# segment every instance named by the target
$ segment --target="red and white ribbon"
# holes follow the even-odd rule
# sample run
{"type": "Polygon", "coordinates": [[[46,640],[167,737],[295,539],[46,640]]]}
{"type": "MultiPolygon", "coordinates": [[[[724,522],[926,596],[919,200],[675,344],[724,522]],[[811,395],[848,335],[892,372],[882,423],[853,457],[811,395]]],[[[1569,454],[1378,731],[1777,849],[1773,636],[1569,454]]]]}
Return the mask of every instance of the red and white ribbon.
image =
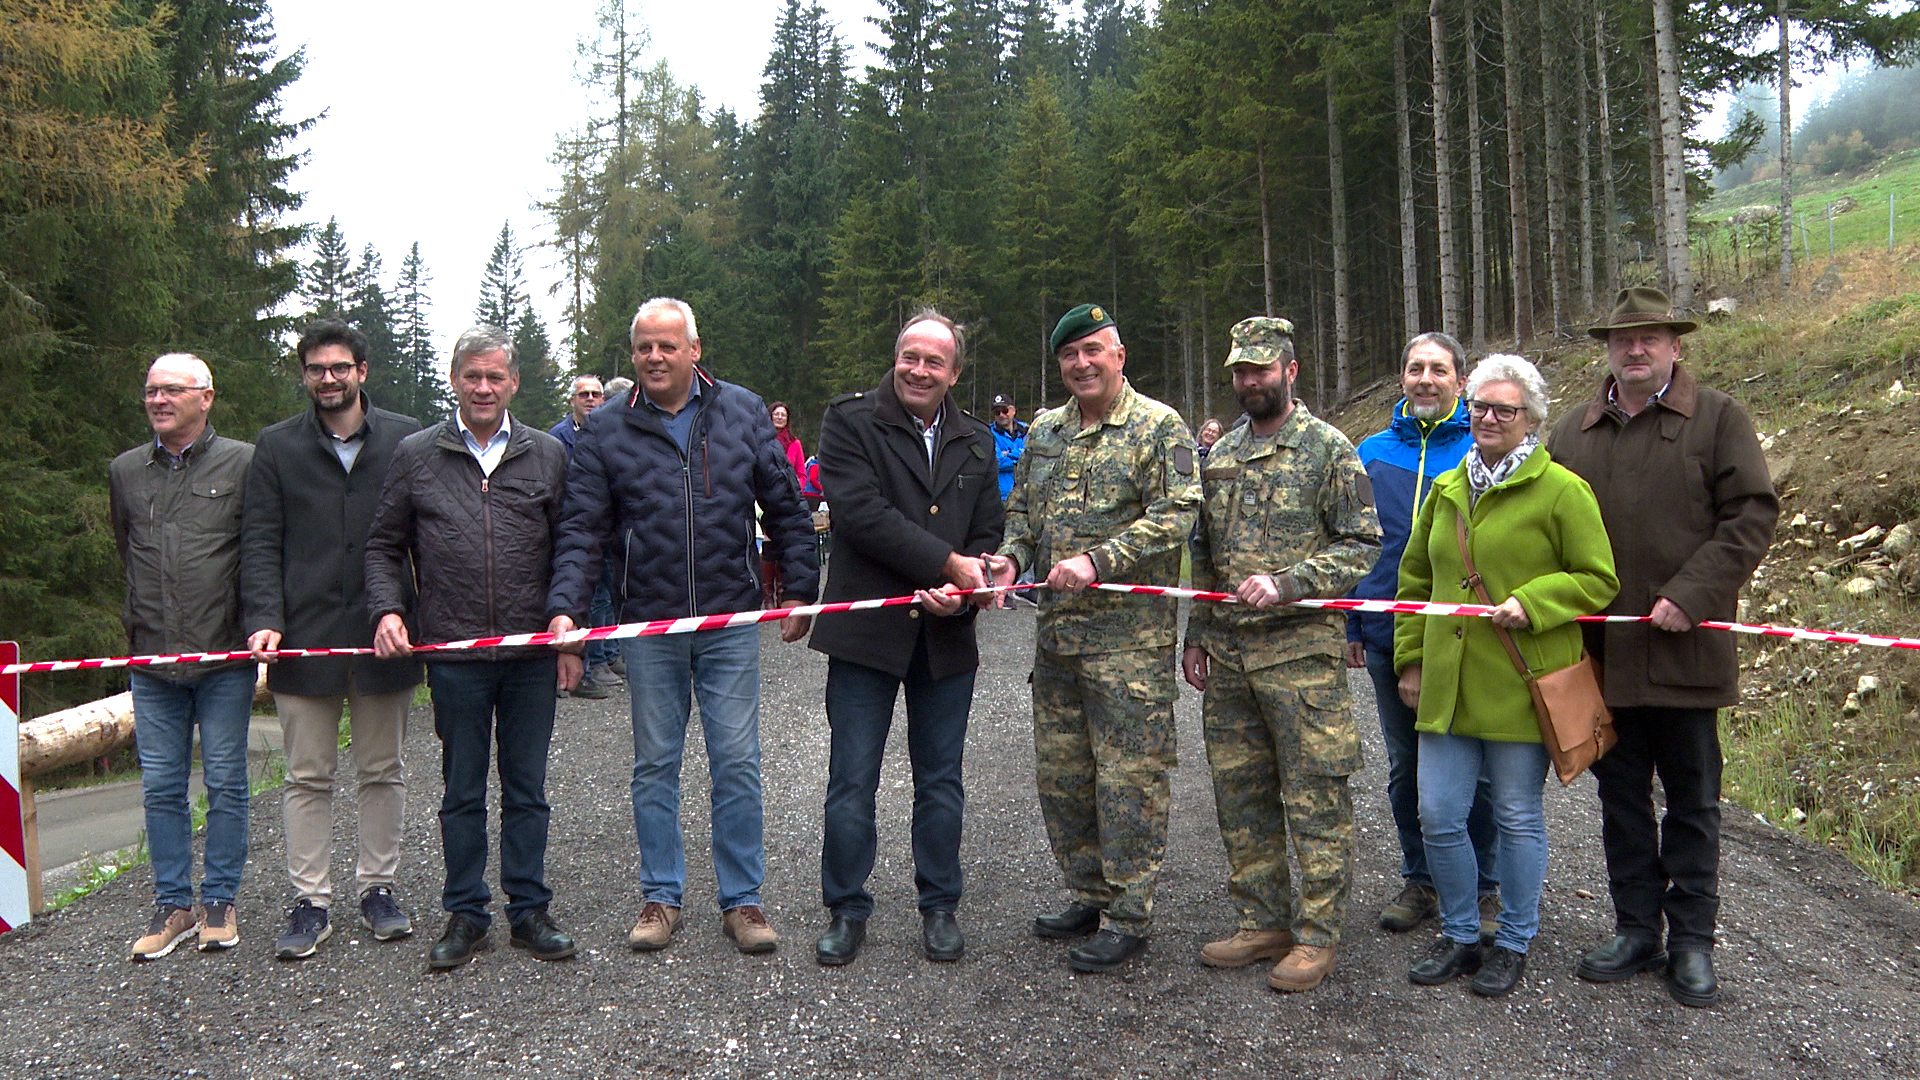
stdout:
{"type": "MultiPolygon", "coordinates": [[[[918,602],[913,595],[659,620],[578,629],[559,634],[537,632],[416,645],[412,652],[427,653],[497,647],[541,646],[599,640],[699,632],[807,616],[912,605],[918,602]]],[[[0,668],[1,675],[248,660],[254,655],[247,650],[229,652],[169,654],[9,664],[0,668]]],[[[1702,628],[1804,641],[1920,650],[1920,638],[1891,636],[1708,620],[1696,625],[1702,628]]],[[[1461,617],[1488,617],[1494,607],[1479,604],[1347,599],[1302,599],[1291,606],[1332,610],[1461,617]]],[[[1092,588],[1109,592],[1223,603],[1238,603],[1234,594],[1172,587],[1098,582],[1092,588]]],[[[372,648],[281,649],[264,655],[274,657],[372,655],[372,648]]],[[[1648,616],[1592,615],[1578,617],[1579,622],[1633,623],[1650,621],[1648,616]]],[[[1007,592],[1046,587],[1042,585],[1020,585],[959,592],[1007,592]]]]}

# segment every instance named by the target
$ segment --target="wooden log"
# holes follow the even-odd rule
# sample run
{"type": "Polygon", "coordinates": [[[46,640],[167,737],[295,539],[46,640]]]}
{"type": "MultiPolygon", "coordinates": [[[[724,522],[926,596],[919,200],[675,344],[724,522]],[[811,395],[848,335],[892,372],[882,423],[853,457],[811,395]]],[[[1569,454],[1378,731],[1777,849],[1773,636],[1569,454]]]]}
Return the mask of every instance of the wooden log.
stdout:
{"type": "MultiPolygon", "coordinates": [[[[22,777],[32,777],[63,766],[110,754],[130,744],[134,735],[134,714],[131,692],[122,693],[19,723],[19,758],[22,777]]],[[[271,695],[265,691],[264,666],[255,691],[255,703],[271,702],[271,695]]]]}

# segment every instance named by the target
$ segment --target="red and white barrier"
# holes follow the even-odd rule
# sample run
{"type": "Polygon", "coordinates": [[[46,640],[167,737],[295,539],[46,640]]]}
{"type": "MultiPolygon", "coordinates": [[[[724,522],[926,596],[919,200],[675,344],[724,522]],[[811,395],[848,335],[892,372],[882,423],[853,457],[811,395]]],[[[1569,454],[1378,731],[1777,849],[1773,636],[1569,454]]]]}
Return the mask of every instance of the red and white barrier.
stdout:
{"type": "MultiPolygon", "coordinates": [[[[416,645],[414,653],[561,644],[597,640],[688,633],[823,614],[911,605],[917,602],[912,595],[886,598],[828,603],[576,629],[562,634],[537,632],[416,645]]],[[[1697,627],[1803,641],[1920,650],[1920,638],[1704,620],[1697,627]]],[[[3,675],[249,659],[252,653],[243,651],[137,656],[4,664],[0,669],[3,675]]],[[[1349,599],[1310,599],[1294,602],[1294,607],[1457,617],[1488,617],[1495,608],[1481,604],[1349,599]]],[[[1172,587],[1096,582],[1094,589],[1130,594],[1223,603],[1238,603],[1233,594],[1172,587]]],[[[283,649],[266,655],[283,657],[372,654],[372,648],[319,648],[311,649],[283,649]]],[[[1629,623],[1650,621],[1648,616],[1589,615],[1575,621],[1629,623]]],[[[1041,588],[1045,585],[1020,585],[959,592],[1004,592],[1041,588]]]]}
{"type": "Polygon", "coordinates": [[[18,675],[11,673],[18,656],[17,643],[0,641],[0,664],[9,673],[0,675],[0,934],[26,924],[31,914],[26,863],[25,837],[18,752],[18,675]]]}

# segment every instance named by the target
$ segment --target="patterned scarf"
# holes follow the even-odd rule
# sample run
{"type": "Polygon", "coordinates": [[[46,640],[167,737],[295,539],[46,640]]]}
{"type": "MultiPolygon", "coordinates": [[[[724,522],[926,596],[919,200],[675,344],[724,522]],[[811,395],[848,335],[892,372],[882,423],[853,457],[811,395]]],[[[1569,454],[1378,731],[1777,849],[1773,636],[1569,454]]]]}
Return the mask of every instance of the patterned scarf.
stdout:
{"type": "Polygon", "coordinates": [[[1510,478],[1539,446],[1538,432],[1530,432],[1520,444],[1493,465],[1487,465],[1477,448],[1468,451],[1465,460],[1470,488],[1470,508],[1477,503],[1478,498],[1492,488],[1510,478]]]}

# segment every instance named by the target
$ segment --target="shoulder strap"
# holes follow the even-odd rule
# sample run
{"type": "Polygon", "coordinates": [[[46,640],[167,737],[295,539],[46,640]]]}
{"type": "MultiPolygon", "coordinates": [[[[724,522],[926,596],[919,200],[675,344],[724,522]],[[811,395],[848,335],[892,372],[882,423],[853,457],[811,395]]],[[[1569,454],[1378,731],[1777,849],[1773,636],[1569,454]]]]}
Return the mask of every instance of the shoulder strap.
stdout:
{"type": "MultiPolygon", "coordinates": [[[[1468,576],[1465,583],[1473,589],[1482,603],[1488,606],[1494,605],[1470,554],[1468,533],[1464,517],[1459,514],[1456,506],[1456,540],[1468,576]]],[[[1502,644],[1522,679],[1531,686],[1534,678],[1507,630],[1489,621],[1495,634],[1502,644]]]]}

